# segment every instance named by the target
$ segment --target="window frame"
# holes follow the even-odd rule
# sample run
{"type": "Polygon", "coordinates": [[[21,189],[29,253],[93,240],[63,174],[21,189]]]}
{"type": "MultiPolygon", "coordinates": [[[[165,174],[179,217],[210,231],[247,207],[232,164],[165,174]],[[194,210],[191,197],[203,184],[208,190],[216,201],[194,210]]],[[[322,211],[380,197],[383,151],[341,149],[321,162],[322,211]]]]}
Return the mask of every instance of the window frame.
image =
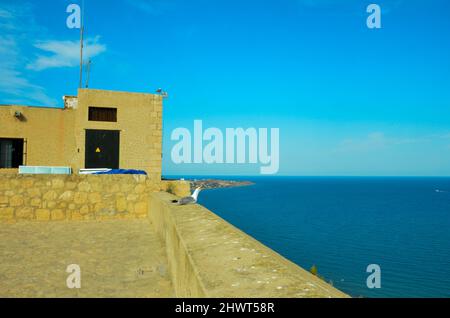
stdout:
{"type": "Polygon", "coordinates": [[[112,122],[117,123],[117,112],[118,114],[117,108],[113,107],[105,107],[89,106],[88,109],[88,121],[101,122],[112,122]]]}

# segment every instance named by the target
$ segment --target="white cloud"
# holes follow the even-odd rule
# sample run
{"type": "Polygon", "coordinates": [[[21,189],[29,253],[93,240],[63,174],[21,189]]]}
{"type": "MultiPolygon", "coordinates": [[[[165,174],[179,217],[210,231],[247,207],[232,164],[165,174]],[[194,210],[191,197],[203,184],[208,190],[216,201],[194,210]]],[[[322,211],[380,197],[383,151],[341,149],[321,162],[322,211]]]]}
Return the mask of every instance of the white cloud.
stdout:
{"type": "Polygon", "coordinates": [[[16,47],[15,42],[9,39],[0,38],[0,44],[1,48],[0,52],[0,56],[2,60],[0,63],[0,72],[1,76],[0,83],[0,92],[4,93],[10,97],[2,102],[9,103],[16,103],[39,104],[51,106],[57,104],[57,101],[47,95],[44,88],[38,85],[32,84],[19,70],[18,72],[16,63],[18,55],[20,54],[16,47]],[[3,53],[8,50],[7,54],[3,53]]]}
{"type": "MultiPolygon", "coordinates": [[[[0,103],[53,106],[59,105],[58,101],[48,95],[45,88],[35,83],[36,71],[59,67],[72,67],[79,65],[79,41],[67,41],[45,40],[51,36],[46,28],[36,23],[33,12],[34,4],[24,3],[19,5],[0,3],[0,103]],[[41,54],[33,58],[29,53],[37,50],[41,50],[41,54]],[[37,42],[36,39],[45,39],[37,42]]],[[[85,40],[85,58],[91,58],[105,51],[107,47],[99,42],[98,37],[85,40]]]]}
{"type": "Polygon", "coordinates": [[[11,36],[0,36],[0,92],[5,94],[8,97],[2,100],[3,103],[26,104],[55,105],[58,103],[55,100],[47,95],[44,88],[38,85],[32,83],[19,71],[21,60],[21,51],[15,38],[11,36]]]}
{"type": "Polygon", "coordinates": [[[34,22],[30,13],[30,7],[24,6],[19,8],[15,7],[0,7],[0,31],[2,35],[0,35],[0,93],[2,93],[1,103],[42,105],[49,106],[57,105],[57,101],[49,96],[44,88],[31,82],[21,70],[25,60],[23,50],[19,45],[20,41],[26,41],[27,37],[31,29],[38,29],[39,27],[35,27],[34,22]],[[25,26],[23,21],[28,21],[29,25],[25,26]]]}
{"type": "MultiPolygon", "coordinates": [[[[47,55],[39,55],[36,60],[27,65],[27,69],[38,71],[52,68],[69,67],[73,67],[79,65],[80,57],[80,45],[79,41],[60,41],[51,40],[47,41],[42,41],[35,43],[35,47],[41,50],[53,54],[47,55]]],[[[106,51],[106,45],[98,43],[98,37],[86,40],[84,46],[84,59],[92,58],[106,51]]]]}

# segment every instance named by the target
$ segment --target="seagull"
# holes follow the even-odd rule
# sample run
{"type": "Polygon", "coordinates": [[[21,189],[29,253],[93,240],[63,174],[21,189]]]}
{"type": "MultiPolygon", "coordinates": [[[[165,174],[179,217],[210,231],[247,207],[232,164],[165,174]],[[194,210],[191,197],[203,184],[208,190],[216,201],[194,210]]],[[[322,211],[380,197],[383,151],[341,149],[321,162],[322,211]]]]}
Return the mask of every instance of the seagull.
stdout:
{"type": "Polygon", "coordinates": [[[179,200],[172,200],[172,203],[175,203],[179,205],[185,205],[198,203],[197,202],[198,195],[202,189],[200,186],[199,188],[197,188],[191,196],[186,197],[182,198],[179,200]]]}

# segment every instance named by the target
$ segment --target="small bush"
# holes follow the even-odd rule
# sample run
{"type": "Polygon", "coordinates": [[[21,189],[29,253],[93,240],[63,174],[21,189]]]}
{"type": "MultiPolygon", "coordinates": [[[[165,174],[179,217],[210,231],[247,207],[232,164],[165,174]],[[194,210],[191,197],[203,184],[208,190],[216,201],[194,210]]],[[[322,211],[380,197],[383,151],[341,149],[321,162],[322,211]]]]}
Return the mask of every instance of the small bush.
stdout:
{"type": "Polygon", "coordinates": [[[318,269],[316,265],[313,265],[310,270],[310,273],[314,275],[314,276],[318,276],[318,269]]]}
{"type": "Polygon", "coordinates": [[[175,189],[174,185],[172,183],[168,183],[166,190],[166,192],[170,193],[171,194],[176,194],[174,193],[175,189]]]}
{"type": "Polygon", "coordinates": [[[313,265],[310,270],[310,273],[319,278],[325,281],[327,280],[323,277],[324,276],[319,275],[317,266],[315,265],[313,265]]]}

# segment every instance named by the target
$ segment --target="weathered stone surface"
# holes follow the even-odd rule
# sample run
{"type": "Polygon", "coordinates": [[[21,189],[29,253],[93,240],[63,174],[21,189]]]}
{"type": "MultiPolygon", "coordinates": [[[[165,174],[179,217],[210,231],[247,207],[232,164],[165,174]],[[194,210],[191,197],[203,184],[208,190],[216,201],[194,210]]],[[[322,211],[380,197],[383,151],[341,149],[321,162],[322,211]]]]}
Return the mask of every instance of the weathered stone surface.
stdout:
{"type": "Polygon", "coordinates": [[[14,220],[59,220],[63,217],[68,220],[87,220],[95,218],[102,219],[121,219],[146,217],[148,196],[151,191],[160,191],[161,183],[154,180],[160,177],[160,173],[151,173],[150,177],[142,175],[114,176],[83,176],[75,175],[65,176],[43,175],[18,175],[16,171],[13,175],[0,174],[0,208],[9,208],[3,211],[5,216],[3,220],[10,217],[14,220]]]}
{"type": "Polygon", "coordinates": [[[49,297],[71,298],[75,297],[114,298],[119,297],[132,298],[171,297],[175,297],[167,267],[166,249],[157,236],[148,220],[114,220],[101,222],[92,221],[78,222],[28,222],[13,224],[0,224],[0,257],[4,257],[0,263],[0,295],[7,298],[26,297],[49,297]],[[66,260],[81,265],[81,289],[68,289],[65,282],[68,275],[65,271],[67,265],[66,260]],[[27,244],[22,243],[26,237],[27,244]]]}
{"type": "Polygon", "coordinates": [[[43,198],[44,200],[49,201],[55,200],[58,198],[58,194],[56,191],[52,190],[49,190],[51,191],[47,191],[44,195],[43,198]]]}
{"type": "Polygon", "coordinates": [[[39,197],[41,196],[41,192],[39,188],[30,188],[26,190],[27,195],[30,197],[39,197]]]}
{"type": "Polygon", "coordinates": [[[135,189],[135,193],[140,194],[145,192],[146,190],[146,189],[145,185],[140,184],[136,186],[135,189]]]}
{"type": "Polygon", "coordinates": [[[10,206],[15,207],[22,206],[24,203],[24,199],[22,195],[15,195],[11,197],[10,202],[9,201],[10,206]]]}
{"type": "Polygon", "coordinates": [[[98,203],[102,201],[102,197],[100,193],[90,193],[88,197],[90,203],[94,203],[92,204],[98,203]]]}
{"type": "Polygon", "coordinates": [[[64,192],[59,196],[59,200],[68,201],[72,201],[74,197],[74,192],[69,190],[64,192]]]}
{"type": "Polygon", "coordinates": [[[63,220],[66,218],[64,211],[61,209],[55,209],[51,211],[51,219],[56,221],[63,220]]]}
{"type": "Polygon", "coordinates": [[[103,202],[99,202],[100,203],[96,203],[94,206],[94,211],[92,212],[98,213],[102,212],[103,209],[105,209],[105,204],[103,202]]]}
{"type": "Polygon", "coordinates": [[[56,178],[52,180],[52,188],[56,189],[60,189],[64,188],[64,184],[65,185],[63,180],[59,178],[56,178]]]}
{"type": "Polygon", "coordinates": [[[49,203],[48,201],[46,207],[51,209],[57,206],[57,202],[53,201],[49,201],[49,203]]]}
{"type": "Polygon", "coordinates": [[[49,221],[50,219],[50,211],[47,209],[37,209],[36,212],[36,220],[41,221],[49,221]]]}
{"type": "Polygon", "coordinates": [[[33,209],[30,207],[23,207],[16,209],[15,217],[18,219],[30,220],[34,218],[33,209]]]}
{"type": "Polygon", "coordinates": [[[77,188],[77,183],[75,182],[69,181],[65,183],[65,188],[69,190],[73,190],[77,188]]]}
{"type": "Polygon", "coordinates": [[[79,204],[83,204],[87,203],[87,199],[88,197],[87,193],[83,192],[77,192],[74,197],[74,203],[79,204]]]}
{"type": "Polygon", "coordinates": [[[138,215],[147,215],[148,213],[148,205],[147,201],[143,201],[145,202],[140,202],[136,204],[135,205],[135,213],[138,215]]]}
{"type": "Polygon", "coordinates": [[[94,192],[103,192],[104,186],[103,188],[103,184],[100,179],[98,182],[91,183],[91,191],[94,192]]]}
{"type": "Polygon", "coordinates": [[[10,184],[8,179],[4,180],[3,179],[1,183],[0,181],[0,191],[4,191],[5,190],[10,189],[10,184]]]}
{"type": "Polygon", "coordinates": [[[14,218],[14,208],[10,207],[0,207],[0,220],[13,220],[14,218]]]}
{"type": "Polygon", "coordinates": [[[118,212],[122,212],[126,211],[127,207],[127,202],[125,197],[121,196],[116,198],[116,207],[118,212]]]}
{"type": "Polygon", "coordinates": [[[83,215],[78,211],[72,211],[71,214],[71,220],[78,221],[83,220],[83,215]]]}
{"type": "Polygon", "coordinates": [[[134,184],[128,183],[124,183],[120,185],[120,191],[123,192],[131,192],[134,187],[134,184]]]}
{"type": "Polygon", "coordinates": [[[34,184],[34,179],[30,178],[27,178],[23,180],[22,187],[25,188],[31,188],[34,184]]]}
{"type": "Polygon", "coordinates": [[[83,205],[80,209],[80,214],[85,215],[89,214],[90,210],[89,206],[87,205],[83,205]]]}
{"type": "Polygon", "coordinates": [[[8,197],[4,196],[0,196],[0,204],[8,204],[9,202],[9,201],[8,197]]]}
{"type": "Polygon", "coordinates": [[[113,184],[109,187],[107,189],[108,192],[111,193],[116,193],[120,191],[120,188],[119,184],[113,183],[115,184],[113,184]]]}
{"type": "Polygon", "coordinates": [[[127,201],[133,201],[133,202],[137,200],[138,200],[139,196],[137,194],[131,193],[133,194],[129,194],[127,197],[127,201]]]}
{"type": "Polygon", "coordinates": [[[79,191],[86,192],[90,191],[91,189],[91,187],[89,183],[87,182],[80,182],[77,187],[79,191]]]}
{"type": "Polygon", "coordinates": [[[41,199],[39,198],[32,198],[30,202],[30,205],[33,207],[40,207],[41,205],[41,199]]]}
{"type": "Polygon", "coordinates": [[[134,203],[132,202],[128,202],[127,205],[127,211],[125,212],[128,212],[124,214],[126,215],[132,215],[135,211],[134,203]]]}
{"type": "Polygon", "coordinates": [[[60,201],[57,205],[58,208],[63,208],[63,209],[67,208],[68,204],[66,202],[62,202],[60,201]]]}

